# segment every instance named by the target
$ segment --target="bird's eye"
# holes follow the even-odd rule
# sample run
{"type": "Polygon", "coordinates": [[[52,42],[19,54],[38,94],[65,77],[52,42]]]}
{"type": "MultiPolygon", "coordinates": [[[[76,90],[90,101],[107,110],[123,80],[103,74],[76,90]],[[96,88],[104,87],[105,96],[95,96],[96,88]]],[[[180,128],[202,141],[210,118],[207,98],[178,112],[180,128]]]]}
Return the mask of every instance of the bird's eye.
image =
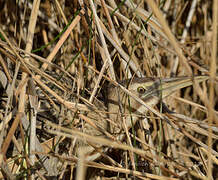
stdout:
{"type": "Polygon", "coordinates": [[[140,86],[140,87],[137,88],[137,92],[141,94],[142,94],[147,90],[145,88],[140,86]]]}

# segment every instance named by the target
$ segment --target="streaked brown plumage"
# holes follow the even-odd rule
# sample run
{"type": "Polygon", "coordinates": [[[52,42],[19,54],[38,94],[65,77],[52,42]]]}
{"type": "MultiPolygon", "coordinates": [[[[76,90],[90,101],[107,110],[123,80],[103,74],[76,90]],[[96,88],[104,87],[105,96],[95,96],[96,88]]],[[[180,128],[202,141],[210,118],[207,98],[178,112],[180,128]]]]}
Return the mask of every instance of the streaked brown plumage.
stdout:
{"type": "MultiPolygon", "coordinates": [[[[113,85],[110,86],[108,92],[108,106],[109,118],[112,123],[109,123],[103,118],[97,115],[96,122],[101,129],[103,129],[113,135],[118,140],[122,140],[125,135],[122,133],[123,129],[123,122],[120,117],[123,115],[124,121],[127,128],[129,129],[135,124],[138,119],[138,116],[132,115],[130,119],[130,114],[139,114],[143,115],[148,111],[147,106],[151,108],[157,104],[160,100],[168,96],[177,90],[191,85],[195,82],[198,83],[206,80],[209,78],[206,76],[196,76],[192,77],[187,77],[165,78],[135,78],[131,80],[126,80],[121,83],[118,88],[113,85]],[[143,105],[138,101],[143,100],[147,107],[143,105]],[[108,124],[111,124],[109,129],[108,124]]],[[[101,136],[105,137],[104,133],[97,130],[88,124],[87,123],[85,132],[89,133],[95,136],[101,136]]],[[[91,155],[87,157],[87,160],[94,160],[100,156],[100,153],[95,153],[95,155],[91,155]]],[[[95,149],[89,145],[89,148],[85,145],[87,149],[87,153],[95,149]]],[[[93,117],[92,112],[88,117],[93,117]]]]}

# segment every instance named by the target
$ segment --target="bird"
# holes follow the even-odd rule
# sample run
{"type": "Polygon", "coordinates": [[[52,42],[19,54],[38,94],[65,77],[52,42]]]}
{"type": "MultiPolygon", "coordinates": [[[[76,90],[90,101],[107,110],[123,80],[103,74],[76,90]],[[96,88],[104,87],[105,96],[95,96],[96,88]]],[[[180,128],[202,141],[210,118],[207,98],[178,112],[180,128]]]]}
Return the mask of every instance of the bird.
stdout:
{"type": "MultiPolygon", "coordinates": [[[[192,85],[195,83],[199,83],[205,81],[210,77],[207,76],[194,76],[190,77],[175,77],[167,78],[149,77],[135,78],[124,80],[119,83],[113,82],[109,85],[108,92],[107,103],[108,113],[108,117],[102,116],[102,114],[97,113],[94,115],[93,111],[86,116],[94,120],[95,127],[92,126],[94,124],[86,123],[84,127],[84,132],[93,136],[110,138],[116,141],[122,141],[125,136],[125,131],[124,129],[128,130],[132,128],[140,118],[140,116],[145,116],[148,111],[151,111],[160,117],[164,119],[162,113],[154,109],[155,104],[156,105],[174,92],[181,89],[192,85]]],[[[101,157],[101,152],[107,152],[109,148],[101,148],[101,145],[97,146],[92,143],[87,142],[83,142],[82,145],[80,143],[80,148],[86,149],[85,151],[87,155],[86,158],[87,161],[94,161],[100,157],[101,157]],[[97,147],[98,151],[95,151],[97,147]]]]}

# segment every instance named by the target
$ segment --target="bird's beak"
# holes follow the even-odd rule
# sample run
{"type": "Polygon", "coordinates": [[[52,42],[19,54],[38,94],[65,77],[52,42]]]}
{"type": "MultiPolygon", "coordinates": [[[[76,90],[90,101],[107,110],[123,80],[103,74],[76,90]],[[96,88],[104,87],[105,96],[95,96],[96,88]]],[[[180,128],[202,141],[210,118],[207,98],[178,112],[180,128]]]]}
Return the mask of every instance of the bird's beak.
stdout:
{"type": "Polygon", "coordinates": [[[210,77],[206,76],[198,76],[194,77],[181,77],[173,78],[157,79],[152,85],[148,87],[146,91],[141,95],[141,99],[142,99],[145,101],[150,98],[156,96],[161,97],[159,98],[164,98],[168,96],[177,90],[187,87],[195,83],[199,83],[208,79],[210,77]]]}

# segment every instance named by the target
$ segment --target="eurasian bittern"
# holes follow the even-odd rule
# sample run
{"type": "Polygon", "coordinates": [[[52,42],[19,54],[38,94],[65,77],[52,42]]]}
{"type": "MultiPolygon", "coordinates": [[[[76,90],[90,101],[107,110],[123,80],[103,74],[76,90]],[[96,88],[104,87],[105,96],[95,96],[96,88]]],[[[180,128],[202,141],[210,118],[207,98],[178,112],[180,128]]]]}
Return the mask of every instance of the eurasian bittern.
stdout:
{"type": "MultiPolygon", "coordinates": [[[[139,116],[131,115],[132,114],[145,115],[148,110],[150,110],[154,113],[156,113],[159,117],[163,117],[161,113],[152,108],[154,106],[161,100],[168,96],[177,90],[191,85],[194,83],[198,83],[206,80],[209,78],[206,76],[196,76],[192,77],[187,77],[163,78],[135,78],[131,80],[126,80],[119,84],[114,85],[109,88],[108,99],[108,108],[110,123],[103,121],[99,122],[101,128],[113,135],[118,140],[122,140],[125,135],[123,128],[124,122],[126,128],[129,129],[134,126],[139,116]],[[121,121],[121,117],[124,118],[121,121]],[[110,129],[108,125],[108,124],[110,124],[110,129]]],[[[90,126],[88,129],[93,131],[92,135],[103,135],[102,130],[101,132],[90,126]]],[[[95,153],[95,155],[89,156],[86,160],[94,160],[101,155],[99,153],[95,153]]],[[[90,146],[87,150],[87,152],[91,152],[94,148],[90,146]]]]}

